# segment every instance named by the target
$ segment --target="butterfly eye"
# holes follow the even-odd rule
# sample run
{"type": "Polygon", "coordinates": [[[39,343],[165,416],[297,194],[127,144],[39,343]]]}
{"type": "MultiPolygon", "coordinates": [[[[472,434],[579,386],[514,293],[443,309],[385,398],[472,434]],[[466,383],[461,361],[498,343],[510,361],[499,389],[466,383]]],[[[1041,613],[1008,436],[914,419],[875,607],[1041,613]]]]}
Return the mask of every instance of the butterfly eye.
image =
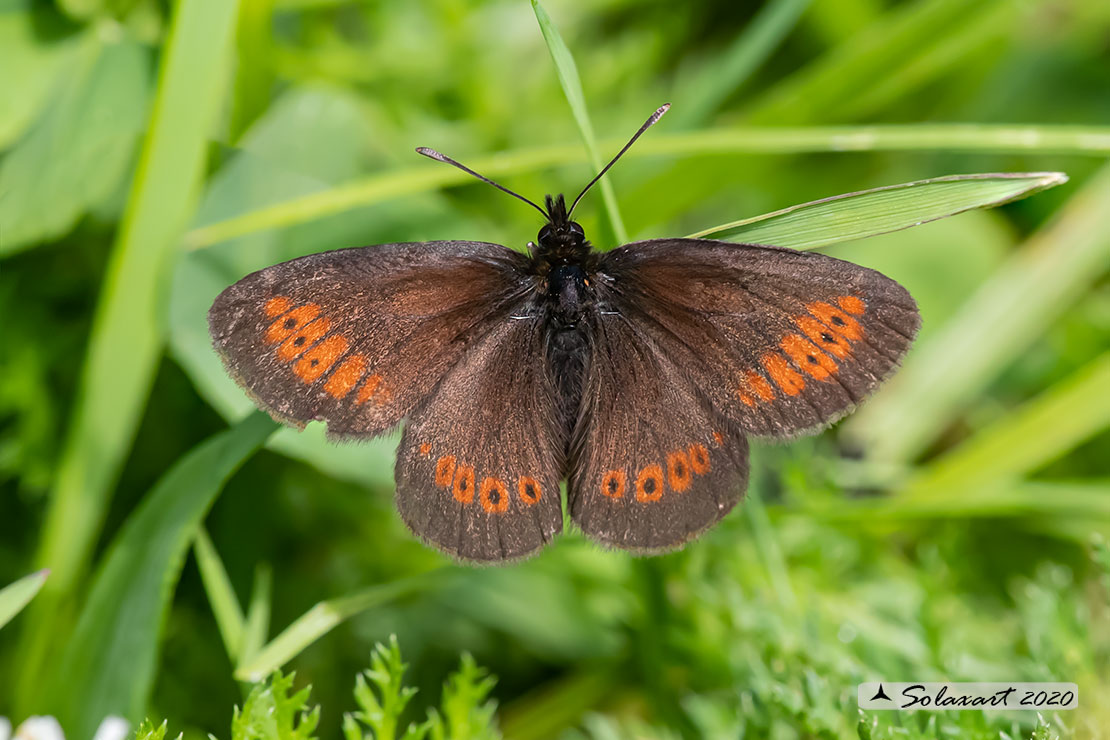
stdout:
{"type": "Polygon", "coordinates": [[[542,227],[537,236],[537,241],[541,244],[543,244],[550,240],[553,235],[554,231],[551,225],[547,224],[542,227]]]}
{"type": "Polygon", "coordinates": [[[569,223],[569,229],[570,233],[576,237],[584,238],[584,231],[580,224],[573,221],[569,223]]]}

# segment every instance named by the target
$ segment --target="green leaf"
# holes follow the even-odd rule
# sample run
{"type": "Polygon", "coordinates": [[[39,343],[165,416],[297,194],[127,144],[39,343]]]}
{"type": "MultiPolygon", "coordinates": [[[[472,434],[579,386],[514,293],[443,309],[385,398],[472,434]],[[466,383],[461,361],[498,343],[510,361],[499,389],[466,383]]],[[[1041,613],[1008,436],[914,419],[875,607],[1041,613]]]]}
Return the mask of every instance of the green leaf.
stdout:
{"type": "Polygon", "coordinates": [[[1017,410],[984,429],[936,461],[906,486],[901,497],[910,500],[974,499],[989,481],[1011,479],[1031,472],[1064,454],[1094,435],[1110,427],[1110,353],[1106,353],[1017,410]]]}
{"type": "Polygon", "coordinates": [[[896,464],[911,461],[935,439],[997,375],[1005,369],[1103,274],[1110,262],[1110,168],[1104,166],[1070,199],[1055,218],[1009,258],[947,324],[923,339],[885,388],[845,424],[843,430],[872,460],[896,464]]]}
{"type": "Polygon", "coordinates": [[[44,569],[28,575],[12,583],[0,590],[0,629],[4,626],[22,610],[38,592],[49,576],[49,570],[44,569]]]}
{"type": "Polygon", "coordinates": [[[91,737],[100,721],[109,714],[120,714],[135,722],[145,709],[153,684],[163,624],[188,547],[195,537],[197,527],[230,476],[272,433],[277,425],[262,412],[255,412],[237,425],[210,438],[181,458],[146,496],[114,538],[97,573],[75,629],[53,677],[53,711],[73,737],[91,737]]]}
{"type": "MultiPolygon", "coordinates": [[[[359,711],[352,717],[370,728],[374,740],[394,740],[405,708],[417,690],[404,685],[403,678],[407,665],[402,662],[396,635],[391,635],[388,647],[380,643],[376,645],[372,654],[370,668],[357,676],[354,694],[359,711]]],[[[406,732],[406,736],[419,730],[410,725],[406,732]]]]}
{"type": "MultiPolygon", "coordinates": [[[[1110,126],[1027,126],[972,124],[922,124],[912,125],[775,128],[731,127],[670,134],[660,133],[642,139],[624,155],[629,158],[665,155],[692,155],[715,156],[728,153],[788,154],[816,152],[883,151],[958,151],[984,153],[1032,152],[1104,157],[1110,155],[1110,126]]],[[[342,212],[467,182],[472,178],[453,168],[422,165],[379,173],[316,192],[289,197],[193,228],[184,237],[186,248],[198,249],[242,236],[314,221],[342,212]]],[[[508,151],[467,162],[469,166],[491,177],[507,176],[579,161],[580,153],[576,146],[564,145],[508,151]]],[[[618,149],[626,140],[612,139],[602,143],[607,148],[618,149]]]]}
{"type": "Polygon", "coordinates": [[[163,349],[166,288],[173,253],[190,213],[204,168],[207,141],[222,100],[237,7],[237,1],[177,3],[162,58],[159,80],[148,132],[143,145],[124,217],[108,262],[94,318],[76,400],[48,506],[37,561],[55,574],[32,607],[18,662],[21,679],[16,690],[18,707],[30,707],[42,686],[41,673],[52,660],[51,653],[66,642],[69,627],[59,606],[78,584],[99,533],[116,478],[130,448],[163,349]]]}
{"type": "Polygon", "coordinates": [[[45,42],[42,37],[44,29],[52,33],[61,30],[55,14],[49,9],[28,8],[17,10],[0,9],[0,68],[5,71],[0,77],[0,152],[25,133],[54,93],[63,69],[72,75],[76,67],[81,65],[76,57],[82,46],[88,44],[87,34],[70,34],[51,42],[45,42]]]}
{"type": "MultiPolygon", "coordinates": [[[[557,75],[578,127],[595,172],[600,171],[604,163],[601,158],[593,128],[590,120],[580,79],[573,57],[554,24],[538,0],[532,0],[533,9],[556,69],[557,75]]],[[[606,175],[598,184],[602,192],[604,208],[615,244],[622,244],[628,241],[627,232],[620,214],[612,185],[606,175]]]]}
{"type": "Polygon", "coordinates": [[[444,738],[448,740],[498,740],[501,736],[495,724],[496,702],[488,698],[497,681],[483,668],[479,667],[469,653],[463,653],[458,671],[450,676],[444,686],[441,704],[442,719],[433,714],[431,733],[434,738],[444,738]]]}
{"type": "Polygon", "coordinates": [[[194,543],[194,553],[205,591],[228,655],[233,663],[237,661],[241,651],[245,621],[242,610],[222,561],[204,527],[200,526],[197,531],[194,543]]]}
{"type": "Polygon", "coordinates": [[[364,611],[395,601],[411,594],[421,592],[431,587],[444,573],[441,569],[420,575],[377,586],[373,586],[351,595],[320,602],[296,620],[250,659],[236,669],[234,678],[244,681],[257,682],[292,659],[307,647],[345,620],[364,611]]]}
{"type": "Polygon", "coordinates": [[[701,123],[712,115],[727,98],[736,92],[766,60],[795,26],[798,19],[813,0],[772,0],[762,6],[749,23],[745,25],[727,50],[702,61],[696,75],[690,75],[676,86],[682,91],[682,103],[670,116],[671,127],[688,128],[701,123]]]}
{"type": "Polygon", "coordinates": [[[284,676],[279,670],[270,679],[267,684],[255,686],[245,700],[242,710],[236,708],[232,722],[231,740],[313,740],[313,734],[319,722],[321,707],[307,708],[311,687],[306,687],[295,693],[291,693],[295,675],[284,676]]]}
{"type": "Polygon", "coordinates": [[[46,111],[27,136],[0,162],[0,221],[4,226],[0,257],[67,233],[84,213],[113,193],[133,162],[133,152],[145,122],[149,84],[148,55],[143,47],[126,39],[105,43],[91,35],[76,56],[72,69],[46,111]]]}
{"type": "Polygon", "coordinates": [[[708,238],[807,249],[892,232],[978,208],[992,207],[1023,198],[1067,181],[1064,173],[994,173],[947,176],[834,196],[705,230],[691,235],[695,238],[708,238]]]}

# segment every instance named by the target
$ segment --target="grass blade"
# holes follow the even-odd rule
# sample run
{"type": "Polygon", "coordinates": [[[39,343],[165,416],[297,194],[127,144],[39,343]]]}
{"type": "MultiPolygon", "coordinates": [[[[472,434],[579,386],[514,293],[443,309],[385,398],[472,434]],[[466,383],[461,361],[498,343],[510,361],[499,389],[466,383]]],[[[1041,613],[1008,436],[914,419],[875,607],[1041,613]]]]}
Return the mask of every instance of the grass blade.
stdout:
{"type": "Polygon", "coordinates": [[[758,69],[794,27],[799,17],[813,0],[773,0],[763,6],[723,55],[704,64],[698,75],[681,86],[683,104],[671,114],[671,125],[678,128],[689,128],[704,121],[758,69]]]}
{"type": "MultiPolygon", "coordinates": [[[[625,156],[756,154],[792,154],[818,152],[881,151],[958,151],[982,153],[1034,153],[1110,157],[1110,126],[1031,126],[956,124],[909,125],[790,128],[726,128],[643,137],[625,156]]],[[[245,235],[276,228],[286,228],[343,212],[406,196],[419,194],[470,181],[471,177],[453,168],[420,165],[381,173],[318,192],[292,198],[190,230],[184,240],[187,248],[198,249],[245,235]]],[[[564,145],[505,152],[470,161],[468,165],[490,177],[503,177],[578,161],[581,155],[577,146],[564,145]]],[[[619,148],[625,141],[615,139],[604,141],[605,148],[619,148]]]]}
{"type": "Polygon", "coordinates": [[[214,545],[203,526],[198,528],[193,545],[201,580],[229,658],[234,663],[241,650],[244,628],[244,616],[225,568],[214,545]]]}
{"type": "Polygon", "coordinates": [[[202,519],[231,475],[277,429],[277,424],[261,411],[255,412],[234,427],[209,438],[180,459],[153,488],[124,524],[104,557],[76,627],[56,671],[51,709],[72,737],[92,737],[100,721],[109,714],[123,715],[135,724],[142,718],[153,682],[163,624],[186,553],[202,519]]]}
{"type": "Polygon", "coordinates": [[[901,497],[909,500],[957,498],[974,498],[981,487],[996,479],[1006,480],[1031,472],[1062,455],[1093,435],[1110,427],[1110,353],[1106,353],[1015,412],[1007,415],[938,460],[907,486],[901,497]]]}
{"type": "MultiPolygon", "coordinates": [[[[595,134],[589,117],[581,82],[573,57],[554,24],[538,0],[532,0],[533,9],[555,66],[559,80],[581,134],[591,162],[596,173],[604,164],[600,156],[595,134]]],[[[602,192],[604,207],[615,245],[628,242],[627,232],[620,215],[613,187],[606,174],[598,184],[602,192]]]]}
{"type": "Polygon", "coordinates": [[[0,628],[4,627],[13,618],[29,603],[39,591],[49,576],[49,570],[44,569],[28,575],[12,583],[0,590],[0,628]]]}
{"type": "Polygon", "coordinates": [[[295,657],[307,647],[345,620],[361,612],[427,589],[434,581],[442,576],[443,570],[435,570],[427,573],[368,588],[354,594],[318,603],[236,669],[234,676],[240,681],[258,682],[295,657]]]}
{"type": "Polygon", "coordinates": [[[902,369],[881,392],[847,422],[842,431],[865,450],[869,458],[885,463],[908,462],[920,454],[967,404],[1042,333],[1106,270],[1110,255],[1110,164],[1098,171],[1064,207],[1056,219],[1030,239],[1023,248],[1009,259],[948,324],[921,342],[902,369]]]}
{"type": "Polygon", "coordinates": [[[883,187],[835,196],[720,226],[690,235],[696,238],[707,238],[809,249],[904,229],[978,208],[992,207],[1028,196],[1067,181],[1066,174],[1049,173],[995,173],[948,176],[883,187]]]}
{"type": "Polygon", "coordinates": [[[32,605],[22,650],[17,705],[25,715],[30,713],[43,667],[49,663],[52,647],[63,643],[67,627],[59,621],[60,605],[78,582],[100,530],[114,484],[130,446],[151,385],[164,340],[163,309],[169,256],[177,245],[190,213],[203,170],[206,142],[221,102],[237,8],[235,0],[216,2],[185,2],[176,4],[161,67],[149,130],[144,142],[121,227],[109,261],[94,319],[76,403],[51,496],[37,562],[54,572],[40,599],[32,605]]]}
{"type": "Polygon", "coordinates": [[[265,643],[269,631],[272,594],[272,570],[269,565],[262,563],[256,568],[251,600],[248,610],[241,649],[236,664],[242,664],[259,652],[265,643]]]}

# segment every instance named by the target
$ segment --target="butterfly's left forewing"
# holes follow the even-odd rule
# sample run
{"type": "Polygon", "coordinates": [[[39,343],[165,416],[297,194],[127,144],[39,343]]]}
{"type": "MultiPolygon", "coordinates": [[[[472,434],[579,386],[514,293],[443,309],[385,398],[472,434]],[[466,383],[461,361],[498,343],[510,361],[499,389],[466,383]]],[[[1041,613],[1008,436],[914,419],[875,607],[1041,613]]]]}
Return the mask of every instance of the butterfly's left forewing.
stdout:
{"type": "Polygon", "coordinates": [[[776,247],[690,239],[659,239],[627,245],[603,255],[599,269],[609,311],[636,326],[677,364],[715,411],[754,435],[782,438],[815,431],[843,416],[874,391],[897,366],[910,346],[920,321],[914,300],[902,286],[876,271],[823,255],[776,247]]]}

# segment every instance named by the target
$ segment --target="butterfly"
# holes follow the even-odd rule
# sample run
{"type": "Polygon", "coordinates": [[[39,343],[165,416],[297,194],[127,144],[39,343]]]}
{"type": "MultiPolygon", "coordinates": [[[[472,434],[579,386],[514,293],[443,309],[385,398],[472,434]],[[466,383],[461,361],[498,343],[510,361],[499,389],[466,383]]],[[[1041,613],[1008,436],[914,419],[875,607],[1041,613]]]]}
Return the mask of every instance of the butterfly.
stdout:
{"type": "Polygon", "coordinates": [[[454,241],[399,243],[336,250],[291,260],[250,274],[221,292],[208,313],[211,338],[230,375],[276,420],[299,427],[320,419],[333,439],[375,437],[406,421],[395,468],[397,509],[406,525],[423,541],[461,560],[495,562],[520,559],[548,544],[563,527],[562,481],[571,520],[590,538],[605,545],[647,554],[680,547],[721,519],[743,497],[749,476],[749,437],[784,439],[818,431],[849,412],[891,375],[910,346],[920,322],[915,301],[901,285],[876,271],[823,255],[774,246],[682,238],[640,240],[603,253],[593,249],[572,214],[580,199],[670,106],[660,107],[567,208],[564,196],[547,196],[543,207],[431,149],[416,151],[459,168],[538,209],[546,221],[527,254],[493,243],[454,241]]]}

